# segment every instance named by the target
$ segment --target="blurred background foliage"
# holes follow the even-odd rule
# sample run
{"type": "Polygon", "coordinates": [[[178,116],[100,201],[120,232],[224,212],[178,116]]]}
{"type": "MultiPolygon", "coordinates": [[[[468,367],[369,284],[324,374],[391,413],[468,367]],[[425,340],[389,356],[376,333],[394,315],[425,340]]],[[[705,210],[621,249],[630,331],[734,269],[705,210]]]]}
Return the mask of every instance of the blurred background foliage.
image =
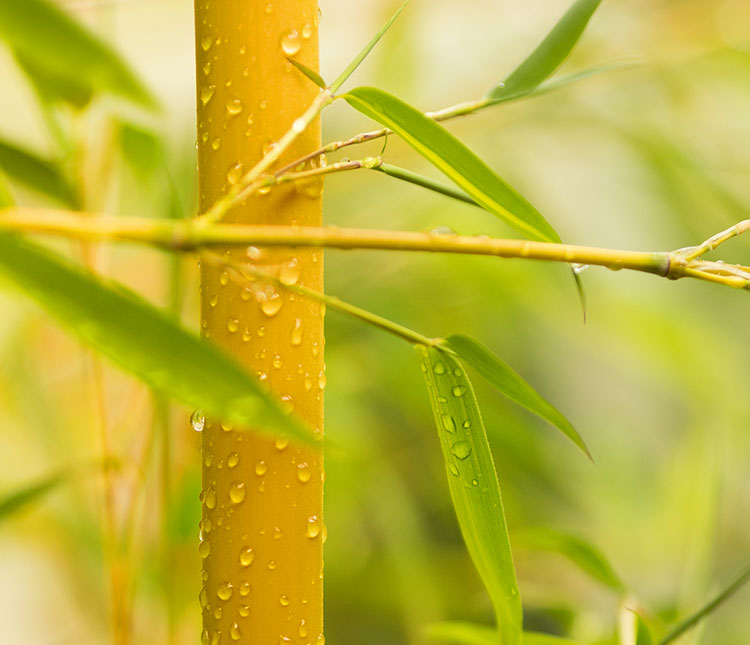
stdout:
{"type": "MultiPolygon", "coordinates": [[[[594,641],[613,637],[620,597],[558,555],[536,550],[528,532],[547,527],[587,539],[602,550],[650,620],[668,622],[694,609],[747,562],[750,551],[749,297],[744,293],[688,280],[674,284],[646,275],[590,270],[583,274],[590,299],[586,325],[567,269],[542,263],[410,254],[335,251],[327,253],[327,291],[428,334],[469,333],[496,350],[574,422],[594,453],[594,466],[561,437],[475,379],[503,490],[529,628],[594,641]]],[[[750,196],[750,5],[742,0],[605,0],[563,71],[634,56],[642,64],[589,79],[557,92],[493,108],[448,126],[534,203],[568,243],[662,251],[693,244],[746,217],[750,196]]],[[[410,347],[333,311],[327,318],[327,433],[336,443],[327,460],[326,623],[329,643],[424,643],[423,625],[449,618],[491,623],[492,610],[458,534],[424,385],[410,347]]],[[[64,0],[59,4],[121,53],[135,71],[128,88],[94,74],[94,92],[74,74],[45,75],[8,33],[0,53],[0,159],[18,202],[160,217],[186,217],[195,211],[193,8],[190,0],[64,0]],[[161,107],[149,110],[150,92],[161,107]]],[[[102,487],[93,464],[101,453],[91,356],[20,298],[0,290],[0,486],[5,495],[35,482],[39,491],[0,517],[0,614],[6,641],[40,644],[107,643],[108,592],[101,531],[102,487]]],[[[107,366],[103,410],[119,465],[114,473],[121,564],[131,575],[137,643],[197,643],[199,631],[199,442],[183,409],[168,409],[139,384],[107,366]],[[169,434],[168,468],[157,466],[165,451],[155,445],[166,422],[169,434]]],[[[474,0],[470,3],[415,0],[358,73],[357,82],[381,87],[426,110],[481,96],[528,53],[568,6],[567,0],[474,0]]],[[[327,224],[412,230],[449,226],[462,233],[507,236],[509,231],[490,215],[372,172],[330,177],[324,198],[327,224]]],[[[63,249],[169,308],[194,330],[199,324],[196,262],[141,248],[56,242],[63,249]]],[[[332,78],[401,2],[394,0],[321,0],[322,72],[332,78]]],[[[745,589],[680,643],[738,645],[748,641],[750,590],[745,589]]],[[[337,103],[324,114],[324,139],[337,139],[371,127],[364,117],[337,103]]],[[[392,138],[385,159],[429,174],[430,168],[407,147],[392,138]]],[[[750,238],[721,248],[724,258],[748,264],[750,238]]],[[[59,48],[52,33],[40,57],[59,48]]]]}

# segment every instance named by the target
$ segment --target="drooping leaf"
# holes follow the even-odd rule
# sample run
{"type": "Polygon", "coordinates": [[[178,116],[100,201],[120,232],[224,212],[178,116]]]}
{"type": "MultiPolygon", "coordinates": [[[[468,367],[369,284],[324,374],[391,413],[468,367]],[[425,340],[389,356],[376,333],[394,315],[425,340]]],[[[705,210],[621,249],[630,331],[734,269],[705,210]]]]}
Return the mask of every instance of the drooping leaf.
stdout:
{"type": "Polygon", "coordinates": [[[449,488],[459,526],[469,553],[483,581],[493,604],[503,645],[519,645],[522,641],[522,626],[521,603],[498,479],[482,419],[470,381],[459,362],[451,355],[437,348],[416,345],[426,383],[445,463],[449,488]]]}
{"type": "Polygon", "coordinates": [[[446,346],[453,351],[475,369],[490,383],[507,397],[555,426],[591,459],[591,455],[583,439],[571,423],[503,360],[473,338],[460,334],[454,334],[446,337],[446,346]]]}
{"type": "Polygon", "coordinates": [[[602,552],[597,548],[582,538],[547,529],[534,529],[526,532],[519,537],[519,543],[526,548],[548,551],[560,554],[569,560],[597,581],[619,593],[623,592],[625,588],[624,584],[602,552]]]}
{"type": "Polygon", "coordinates": [[[85,342],[152,387],[188,406],[202,409],[209,416],[260,431],[283,433],[308,443],[314,441],[312,433],[296,418],[285,413],[279,402],[239,365],[219,350],[181,327],[163,313],[135,294],[113,283],[106,282],[40,247],[16,236],[1,234],[0,239],[0,274],[43,308],[48,314],[77,335],[85,342]]]}
{"type": "Polygon", "coordinates": [[[287,58],[287,61],[291,64],[316,85],[322,89],[326,89],[327,87],[325,80],[314,70],[301,63],[292,58],[287,58]]]}
{"type": "MultiPolygon", "coordinates": [[[[428,638],[432,641],[449,645],[498,645],[499,641],[497,629],[491,626],[459,621],[447,621],[431,625],[426,629],[428,638]]],[[[574,641],[565,638],[533,632],[523,632],[523,645],[577,645],[574,641]]]]}
{"type": "Polygon", "coordinates": [[[539,212],[523,197],[495,173],[473,152],[438,123],[427,117],[421,112],[397,98],[377,88],[358,87],[343,96],[354,108],[395,132],[481,206],[495,215],[528,239],[559,243],[560,237],[539,212]]]}
{"type": "Polygon", "coordinates": [[[0,166],[7,175],[22,183],[28,187],[69,206],[75,206],[76,200],[73,189],[58,166],[51,161],[41,158],[36,155],[8,142],[0,140],[0,166]]]}
{"type": "Polygon", "coordinates": [[[364,48],[336,79],[330,87],[331,93],[335,93],[343,84],[356,70],[389,29],[409,2],[410,0],[405,1],[364,48]]]}
{"type": "Polygon", "coordinates": [[[510,97],[522,96],[534,90],[558,68],[568,56],[580,38],[591,17],[600,4],[602,0],[577,0],[556,24],[534,51],[501,83],[496,86],[486,96],[493,101],[506,100],[510,97]]]}
{"type": "Polygon", "coordinates": [[[0,37],[20,56],[31,65],[31,70],[38,69],[49,79],[54,79],[58,83],[70,84],[74,88],[81,88],[84,83],[94,91],[110,93],[147,107],[155,107],[155,102],[151,94],[119,55],[103,41],[74,19],[71,15],[49,0],[0,0],[0,37]]]}
{"type": "Polygon", "coordinates": [[[750,566],[748,566],[733,580],[711,600],[702,607],[681,621],[668,632],[658,643],[658,645],[667,645],[675,641],[688,631],[694,627],[716,610],[728,600],[750,580],[750,566]]]}

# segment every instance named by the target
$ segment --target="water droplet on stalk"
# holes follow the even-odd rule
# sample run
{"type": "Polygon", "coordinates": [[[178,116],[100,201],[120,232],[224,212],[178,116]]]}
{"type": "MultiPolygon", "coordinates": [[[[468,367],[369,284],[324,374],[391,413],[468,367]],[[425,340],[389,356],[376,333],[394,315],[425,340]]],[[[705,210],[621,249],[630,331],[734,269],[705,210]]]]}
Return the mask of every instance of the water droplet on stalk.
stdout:
{"type": "Polygon", "coordinates": [[[321,533],[321,524],[320,520],[318,516],[315,515],[308,518],[307,522],[306,535],[309,539],[314,539],[318,537],[321,533]]]}
{"type": "Polygon", "coordinates": [[[216,592],[217,596],[220,600],[227,601],[232,598],[233,592],[233,585],[229,582],[223,582],[219,584],[216,592]]]}
{"type": "Polygon", "coordinates": [[[286,286],[296,285],[300,278],[300,266],[297,258],[292,258],[280,266],[279,281],[286,286]]]}
{"type": "Polygon", "coordinates": [[[206,106],[214,95],[216,89],[216,85],[209,85],[207,86],[203,86],[200,91],[200,99],[203,106],[206,106]]]}
{"type": "Polygon", "coordinates": [[[205,426],[205,417],[202,409],[195,409],[191,415],[190,420],[191,425],[194,431],[198,432],[202,432],[205,426]]]}
{"type": "Polygon", "coordinates": [[[299,52],[301,45],[300,36],[296,29],[288,29],[282,34],[280,42],[282,49],[287,56],[293,56],[299,52]]]}
{"type": "Polygon", "coordinates": [[[229,494],[230,499],[233,504],[240,504],[245,500],[246,496],[246,488],[243,482],[236,481],[230,485],[229,494]]]}
{"type": "Polygon", "coordinates": [[[297,465],[297,469],[296,474],[298,480],[302,483],[306,483],[310,481],[311,477],[311,471],[309,466],[307,462],[302,462],[297,465]]]}
{"type": "Polygon", "coordinates": [[[242,101],[238,98],[231,98],[227,101],[226,108],[227,112],[230,117],[235,116],[241,113],[244,107],[242,101]]]}
{"type": "Polygon", "coordinates": [[[255,555],[253,550],[250,546],[245,546],[240,552],[239,558],[240,562],[243,567],[247,567],[251,565],[254,559],[255,555]]]}

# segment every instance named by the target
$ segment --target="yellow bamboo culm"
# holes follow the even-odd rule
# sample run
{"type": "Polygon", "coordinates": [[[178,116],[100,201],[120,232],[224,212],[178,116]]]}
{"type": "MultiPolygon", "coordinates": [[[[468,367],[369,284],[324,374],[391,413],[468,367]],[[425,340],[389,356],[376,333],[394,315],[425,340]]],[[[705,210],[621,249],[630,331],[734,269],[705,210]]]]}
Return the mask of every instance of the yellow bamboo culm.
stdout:
{"type": "MultiPolygon", "coordinates": [[[[203,586],[200,596],[203,615],[203,644],[323,645],[323,613],[322,546],[325,536],[322,514],[323,465],[321,452],[291,443],[284,437],[268,438],[207,419],[203,429],[203,479],[200,553],[203,559],[203,586]]],[[[318,89],[286,60],[291,57],[311,68],[318,69],[318,1],[314,0],[195,0],[196,31],[199,182],[201,212],[205,212],[263,156],[313,101],[318,89]]],[[[323,314],[320,304],[260,282],[240,284],[233,275],[207,263],[202,266],[202,333],[241,361],[315,429],[322,433],[325,375],[323,357],[323,314]]],[[[321,225],[321,183],[278,187],[232,210],[223,220],[234,223],[315,226],[321,225]]],[[[234,261],[251,262],[288,284],[297,284],[322,292],[323,266],[322,251],[254,248],[224,250],[234,261]]],[[[278,161],[281,166],[320,146],[320,126],[317,120],[278,161]]]]}

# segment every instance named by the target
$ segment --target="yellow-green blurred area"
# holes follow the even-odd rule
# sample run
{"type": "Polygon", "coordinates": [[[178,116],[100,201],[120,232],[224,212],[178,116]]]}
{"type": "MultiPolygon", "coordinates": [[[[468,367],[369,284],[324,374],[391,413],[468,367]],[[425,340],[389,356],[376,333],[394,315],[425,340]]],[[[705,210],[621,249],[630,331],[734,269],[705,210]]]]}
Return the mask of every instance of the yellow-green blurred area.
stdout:
{"type": "MultiPolygon", "coordinates": [[[[603,551],[629,589],[629,604],[657,625],[668,625],[701,606],[750,561],[750,295],[718,285],[592,268],[582,274],[589,298],[586,324],[567,266],[526,261],[365,251],[326,253],[326,291],[431,336],[466,332],[493,348],[572,421],[592,448],[593,465],[556,431],[509,402],[472,374],[500,477],[528,628],[572,637],[583,643],[614,642],[621,599],[557,554],[523,548],[527,531],[546,527],[584,538],[603,551]]],[[[97,359],[20,296],[4,289],[0,294],[0,489],[4,494],[59,472],[76,472],[22,511],[0,517],[0,618],[3,642],[39,645],[109,643],[109,558],[102,540],[104,499],[100,470],[102,423],[120,463],[115,472],[114,521],[125,545],[118,565],[133,599],[135,644],[198,643],[200,631],[198,538],[200,471],[199,436],[189,428],[189,409],[170,410],[166,459],[159,404],[145,388],[106,363],[100,379],[97,359]]],[[[689,246],[749,216],[750,186],[750,4],[742,0],[604,0],[562,73],[613,61],[638,60],[633,66],[604,73],[545,95],[495,107],[446,125],[537,207],[566,242],[623,249],[664,251],[689,246]]],[[[424,627],[448,619],[492,623],[492,609],[456,528],[428,399],[414,352],[406,343],[328,309],[327,321],[327,454],[326,640],[335,645],[426,643],[424,627]]],[[[49,158],[60,154],[59,125],[69,131],[68,150],[87,211],[163,217],[193,215],[195,199],[195,97],[192,3],[188,0],[67,0],[61,4],[123,54],[162,105],[154,116],[104,96],[82,111],[63,109],[46,115],[32,87],[4,47],[0,52],[0,138],[49,158]],[[162,157],[145,131],[155,132],[167,152],[162,157]]],[[[351,82],[381,87],[425,111],[480,97],[525,58],[570,4],[567,0],[414,0],[351,82]]],[[[490,214],[367,170],[331,176],[325,188],[325,218],[328,225],[409,230],[449,227],[463,234],[514,235],[490,214]]],[[[198,330],[197,261],[186,256],[177,267],[169,255],[142,247],[57,241],[54,246],[139,291],[198,330]]],[[[321,72],[332,80],[400,3],[390,0],[321,0],[321,72]]],[[[678,642],[682,645],[742,645],[748,642],[750,590],[744,589],[678,642]]],[[[339,101],[323,113],[325,140],[345,138],[374,125],[339,101]]],[[[393,164],[434,175],[424,161],[393,136],[383,154],[393,164]]],[[[750,238],[724,245],[709,257],[750,265],[750,238]]],[[[20,204],[58,206],[15,182],[12,189],[20,204]]],[[[352,158],[381,152],[380,142],[341,151],[352,158]]]]}

